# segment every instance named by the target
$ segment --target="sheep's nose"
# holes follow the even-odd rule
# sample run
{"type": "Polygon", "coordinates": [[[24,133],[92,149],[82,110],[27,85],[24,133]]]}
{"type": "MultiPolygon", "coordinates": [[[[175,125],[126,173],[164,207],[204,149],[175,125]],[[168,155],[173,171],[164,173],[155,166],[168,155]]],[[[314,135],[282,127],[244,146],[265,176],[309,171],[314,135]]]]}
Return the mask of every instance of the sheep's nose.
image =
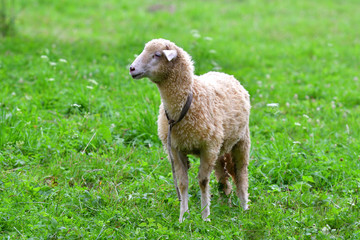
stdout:
{"type": "Polygon", "coordinates": [[[130,72],[131,72],[135,71],[135,67],[131,66],[130,67],[130,72]]]}

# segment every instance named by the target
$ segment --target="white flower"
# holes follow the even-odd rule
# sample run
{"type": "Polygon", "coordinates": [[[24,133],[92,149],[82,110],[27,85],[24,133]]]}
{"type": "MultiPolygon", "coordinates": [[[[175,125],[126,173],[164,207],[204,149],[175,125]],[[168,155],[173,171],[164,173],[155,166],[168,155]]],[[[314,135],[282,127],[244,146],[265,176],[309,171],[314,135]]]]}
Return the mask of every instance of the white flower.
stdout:
{"type": "Polygon", "coordinates": [[[216,50],[212,49],[208,51],[210,52],[208,53],[215,54],[216,52],[216,50]]]}
{"type": "Polygon", "coordinates": [[[48,56],[45,55],[41,55],[42,60],[43,59],[47,59],[46,60],[48,59],[48,56]]]}
{"type": "MultiPolygon", "coordinates": [[[[31,100],[32,98],[32,97],[26,94],[25,95],[25,99],[27,100],[31,100]]],[[[0,103],[0,105],[1,105],[1,104],[0,103]]]]}
{"type": "Polygon", "coordinates": [[[77,107],[80,108],[82,106],[80,105],[79,105],[75,103],[75,104],[70,105],[73,107],[77,107]]]}
{"type": "Polygon", "coordinates": [[[192,37],[198,38],[202,37],[201,36],[199,32],[197,31],[199,30],[194,29],[190,31],[192,32],[190,33],[194,36],[192,37]]]}
{"type": "Polygon", "coordinates": [[[304,117],[308,119],[311,117],[307,116],[309,115],[303,114],[303,118],[304,117]]]}
{"type": "Polygon", "coordinates": [[[198,33],[194,33],[193,36],[195,38],[200,38],[202,36],[198,33]]]}
{"type": "Polygon", "coordinates": [[[323,234],[329,234],[331,230],[331,228],[327,223],[321,230],[323,234]]]}
{"type": "Polygon", "coordinates": [[[301,144],[301,142],[297,141],[292,142],[295,144],[301,144]]]}
{"type": "Polygon", "coordinates": [[[52,66],[55,66],[58,65],[54,62],[50,62],[48,63],[52,66]]]}
{"type": "Polygon", "coordinates": [[[55,81],[55,79],[53,78],[49,78],[48,81],[55,81]]]}
{"type": "Polygon", "coordinates": [[[94,89],[93,88],[92,86],[86,86],[86,88],[90,89],[94,89]]]}
{"type": "Polygon", "coordinates": [[[296,127],[297,126],[301,126],[301,124],[297,122],[295,122],[296,127]]]}
{"type": "Polygon", "coordinates": [[[279,103],[269,103],[268,105],[267,103],[267,107],[279,107],[279,103]]]}
{"type": "Polygon", "coordinates": [[[67,63],[67,60],[65,59],[59,59],[59,62],[67,63]]]}
{"type": "Polygon", "coordinates": [[[16,96],[16,93],[14,92],[11,93],[12,96],[16,96]]]}
{"type": "Polygon", "coordinates": [[[212,41],[213,39],[210,37],[204,37],[204,40],[208,41],[212,41]]]}
{"type": "Polygon", "coordinates": [[[333,109],[337,108],[336,107],[336,105],[334,101],[332,101],[331,104],[333,109]]]}
{"type": "Polygon", "coordinates": [[[93,79],[88,79],[89,82],[95,85],[98,85],[98,82],[93,79]]]}

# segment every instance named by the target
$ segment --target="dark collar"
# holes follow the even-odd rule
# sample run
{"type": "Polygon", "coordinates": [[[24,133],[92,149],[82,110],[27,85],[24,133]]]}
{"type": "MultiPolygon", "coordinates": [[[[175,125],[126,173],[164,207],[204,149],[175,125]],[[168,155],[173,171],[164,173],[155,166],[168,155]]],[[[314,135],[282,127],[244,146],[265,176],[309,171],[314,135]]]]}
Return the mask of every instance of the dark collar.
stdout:
{"type": "Polygon", "coordinates": [[[191,91],[188,96],[185,104],[181,111],[179,119],[177,120],[176,121],[170,118],[168,113],[165,109],[165,112],[169,125],[171,125],[173,126],[182,120],[185,116],[190,108],[192,102],[193,96],[193,92],[191,91]]]}

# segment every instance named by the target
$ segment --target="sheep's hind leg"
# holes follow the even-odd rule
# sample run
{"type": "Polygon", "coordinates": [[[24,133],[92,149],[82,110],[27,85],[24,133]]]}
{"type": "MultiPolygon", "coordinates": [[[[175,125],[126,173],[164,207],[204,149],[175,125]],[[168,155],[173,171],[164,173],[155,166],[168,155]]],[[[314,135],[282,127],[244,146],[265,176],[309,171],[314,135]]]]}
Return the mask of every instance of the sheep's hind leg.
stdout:
{"type": "Polygon", "coordinates": [[[205,154],[201,154],[201,158],[200,163],[198,178],[199,184],[201,191],[201,202],[202,216],[203,220],[207,221],[211,221],[207,218],[210,214],[210,196],[209,183],[211,172],[213,168],[214,163],[216,159],[216,155],[205,154]]]}
{"type": "Polygon", "coordinates": [[[249,130],[247,129],[243,139],[238,142],[233,148],[231,152],[233,161],[235,166],[235,182],[237,189],[236,193],[240,200],[243,209],[246,210],[248,209],[248,166],[249,162],[250,144],[251,144],[249,130]]]}
{"type": "Polygon", "coordinates": [[[185,212],[188,212],[188,167],[189,169],[188,162],[188,157],[184,154],[173,149],[174,162],[175,168],[175,173],[177,177],[181,198],[180,207],[180,211],[179,222],[182,223],[185,212]]]}

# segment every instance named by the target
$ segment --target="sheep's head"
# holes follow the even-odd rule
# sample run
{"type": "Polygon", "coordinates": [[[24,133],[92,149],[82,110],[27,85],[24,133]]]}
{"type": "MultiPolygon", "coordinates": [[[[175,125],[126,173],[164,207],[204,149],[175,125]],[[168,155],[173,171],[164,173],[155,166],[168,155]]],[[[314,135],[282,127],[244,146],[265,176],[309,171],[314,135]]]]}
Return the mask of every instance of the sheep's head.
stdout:
{"type": "Polygon", "coordinates": [[[150,79],[155,82],[161,81],[162,79],[166,78],[173,66],[178,54],[175,44],[167,40],[161,39],[154,39],[146,44],[144,49],[142,53],[137,57],[130,67],[130,72],[131,76],[135,79],[140,79],[146,77],[150,79]]]}

